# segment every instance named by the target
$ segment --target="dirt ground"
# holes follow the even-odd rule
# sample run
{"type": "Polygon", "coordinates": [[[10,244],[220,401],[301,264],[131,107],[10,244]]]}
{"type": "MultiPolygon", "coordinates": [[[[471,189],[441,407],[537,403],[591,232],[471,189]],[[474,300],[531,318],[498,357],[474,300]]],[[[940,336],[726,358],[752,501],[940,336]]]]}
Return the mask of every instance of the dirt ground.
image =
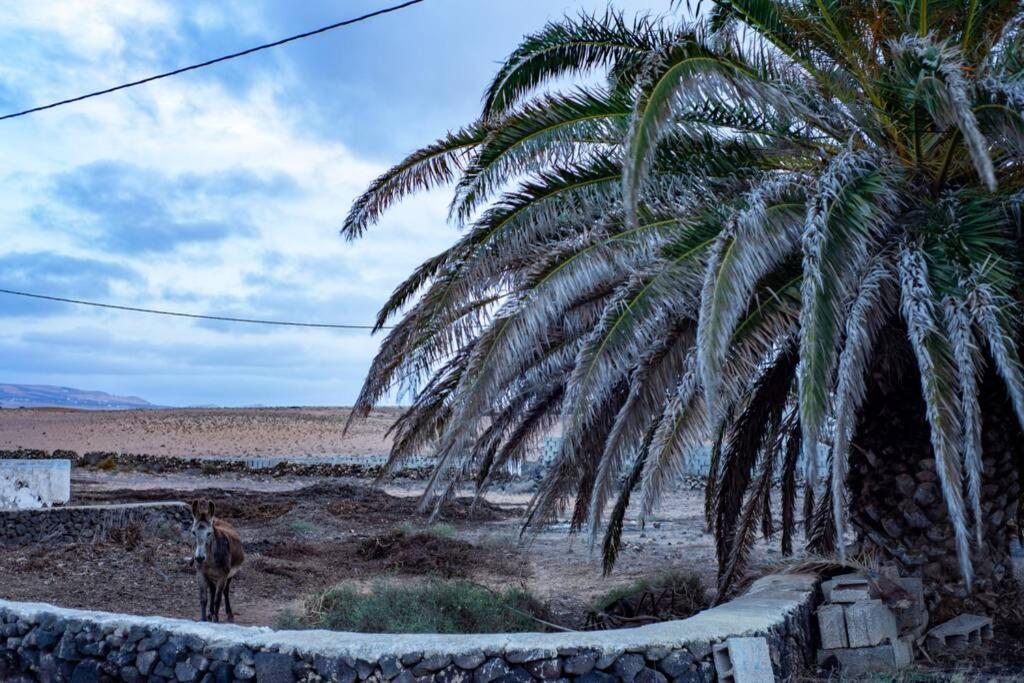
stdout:
{"type": "Polygon", "coordinates": [[[290,455],[383,455],[390,450],[390,441],[384,434],[401,412],[398,408],[376,408],[366,419],[356,421],[346,435],[342,433],[350,411],[346,408],[314,408],[168,409],[93,411],[49,408],[0,410],[0,449],[70,449],[78,452],[105,451],[192,456],[196,455],[259,456],[290,455]]]}
{"type": "MultiPolygon", "coordinates": [[[[426,527],[426,519],[418,513],[418,484],[395,485],[379,490],[360,480],[275,479],[251,477],[217,477],[188,473],[160,474],[77,471],[73,479],[74,503],[134,502],[208,497],[216,502],[218,515],[234,523],[244,539],[247,559],[231,593],[239,623],[273,625],[284,609],[297,606],[310,593],[347,580],[367,585],[384,576],[411,577],[431,575],[464,578],[495,588],[522,584],[548,604],[553,617],[568,627],[581,627],[595,599],[614,587],[672,569],[695,571],[713,586],[714,556],[710,536],[703,534],[701,493],[686,491],[670,496],[656,520],[645,531],[628,524],[619,563],[612,578],[603,578],[586,537],[569,536],[565,525],[555,525],[520,542],[520,514],[530,495],[498,492],[485,500],[472,520],[468,514],[468,499],[460,499],[444,511],[445,537],[394,538],[426,527]]],[[[40,601],[71,607],[195,618],[199,606],[194,574],[185,561],[190,551],[185,539],[169,537],[139,538],[129,533],[103,543],[6,549],[0,568],[0,596],[8,599],[40,601]]],[[[757,558],[768,562],[778,557],[778,549],[758,546],[757,558]]]]}

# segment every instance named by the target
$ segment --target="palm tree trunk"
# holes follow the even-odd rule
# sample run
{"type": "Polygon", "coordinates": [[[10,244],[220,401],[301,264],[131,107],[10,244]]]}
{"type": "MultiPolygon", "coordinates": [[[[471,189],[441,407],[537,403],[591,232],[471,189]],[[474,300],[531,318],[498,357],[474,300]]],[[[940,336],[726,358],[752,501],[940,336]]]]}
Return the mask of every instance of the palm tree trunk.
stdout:
{"type": "Polygon", "coordinates": [[[882,559],[895,561],[904,575],[923,577],[932,618],[941,620],[966,610],[998,613],[999,595],[1013,587],[1009,545],[1019,497],[1018,468],[1024,449],[1024,440],[1002,385],[991,369],[987,370],[982,388],[984,478],[982,491],[983,545],[972,552],[976,579],[969,595],[961,578],[953,532],[935,466],[918,376],[911,363],[895,363],[893,358],[904,354],[887,355],[871,375],[865,405],[851,452],[849,478],[851,525],[858,535],[863,551],[878,553],[882,559]]]}

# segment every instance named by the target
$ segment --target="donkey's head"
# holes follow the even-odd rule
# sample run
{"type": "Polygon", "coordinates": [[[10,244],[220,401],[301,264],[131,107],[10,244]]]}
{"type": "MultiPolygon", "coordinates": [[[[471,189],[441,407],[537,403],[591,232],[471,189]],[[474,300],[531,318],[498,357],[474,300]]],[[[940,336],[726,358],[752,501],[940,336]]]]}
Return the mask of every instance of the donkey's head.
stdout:
{"type": "Polygon", "coordinates": [[[193,519],[190,530],[194,546],[193,559],[198,563],[203,563],[209,555],[209,551],[213,538],[214,503],[206,499],[192,500],[191,504],[193,519]]]}

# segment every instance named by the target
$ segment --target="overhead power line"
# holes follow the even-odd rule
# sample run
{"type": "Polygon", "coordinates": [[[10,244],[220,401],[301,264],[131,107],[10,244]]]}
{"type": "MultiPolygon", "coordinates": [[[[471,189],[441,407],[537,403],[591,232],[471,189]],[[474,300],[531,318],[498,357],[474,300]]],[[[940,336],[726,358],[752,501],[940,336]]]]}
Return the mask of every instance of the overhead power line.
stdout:
{"type": "Polygon", "coordinates": [[[14,118],[107,94],[230,60],[264,50],[354,24],[379,16],[398,11],[420,3],[425,0],[410,0],[400,4],[388,7],[353,18],[335,23],[241,51],[212,59],[206,61],[90,93],[13,113],[0,116],[0,121],[14,118]]]}
{"type": "MultiPolygon", "coordinates": [[[[73,299],[6,289],[0,289],[0,294],[5,294],[64,303],[133,312],[187,318],[238,323],[310,328],[373,330],[375,325],[316,323],[243,318],[235,317],[197,314],[127,306],[73,299]]],[[[382,329],[389,329],[388,325],[382,329]]]]}

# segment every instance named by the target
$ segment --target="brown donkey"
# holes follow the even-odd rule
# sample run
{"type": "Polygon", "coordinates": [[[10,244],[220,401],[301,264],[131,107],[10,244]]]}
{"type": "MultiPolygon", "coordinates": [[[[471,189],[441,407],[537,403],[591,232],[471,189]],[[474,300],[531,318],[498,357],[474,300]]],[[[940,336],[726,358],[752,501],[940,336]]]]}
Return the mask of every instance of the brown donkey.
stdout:
{"type": "Polygon", "coordinates": [[[234,619],[229,596],[231,582],[244,560],[244,552],[240,536],[228,522],[214,517],[215,506],[211,500],[199,499],[191,503],[193,519],[190,531],[194,542],[194,548],[192,560],[196,568],[199,587],[202,621],[219,621],[220,602],[223,597],[227,620],[232,623],[234,619]]]}

